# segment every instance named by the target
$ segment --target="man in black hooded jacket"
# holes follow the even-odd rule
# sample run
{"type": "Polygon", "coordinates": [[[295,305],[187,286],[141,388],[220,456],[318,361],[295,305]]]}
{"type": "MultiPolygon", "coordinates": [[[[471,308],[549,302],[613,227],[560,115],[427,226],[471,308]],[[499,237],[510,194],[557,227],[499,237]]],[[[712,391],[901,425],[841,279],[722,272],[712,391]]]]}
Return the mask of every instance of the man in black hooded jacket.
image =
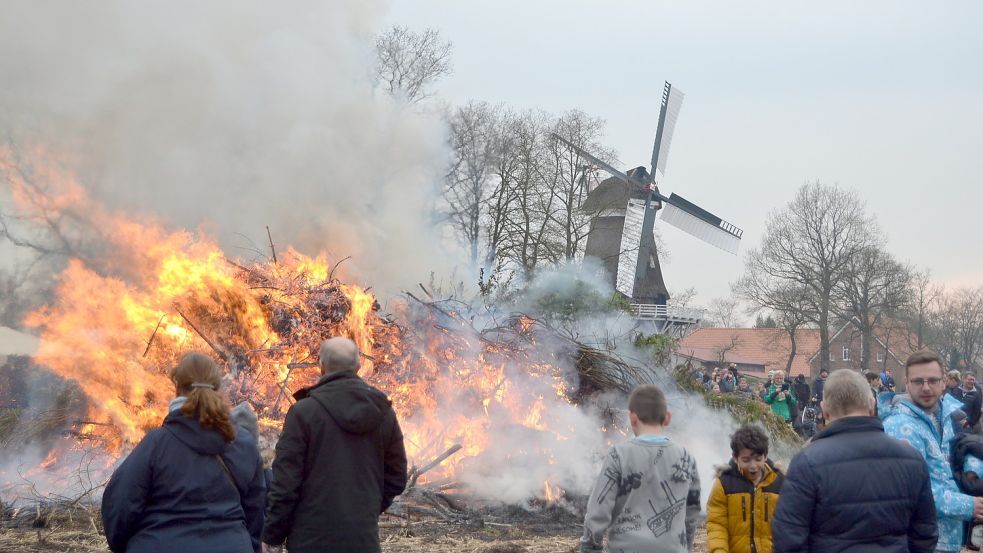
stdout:
{"type": "Polygon", "coordinates": [[[320,352],[321,378],[318,383],[295,394],[298,401],[288,411],[277,446],[263,535],[264,545],[279,545],[285,542],[291,553],[319,552],[376,553],[381,551],[378,534],[378,517],[404,489],[407,481],[407,464],[402,435],[395,413],[385,394],[367,384],[356,375],[359,364],[358,348],[350,339],[336,337],[323,342],[320,352]]]}

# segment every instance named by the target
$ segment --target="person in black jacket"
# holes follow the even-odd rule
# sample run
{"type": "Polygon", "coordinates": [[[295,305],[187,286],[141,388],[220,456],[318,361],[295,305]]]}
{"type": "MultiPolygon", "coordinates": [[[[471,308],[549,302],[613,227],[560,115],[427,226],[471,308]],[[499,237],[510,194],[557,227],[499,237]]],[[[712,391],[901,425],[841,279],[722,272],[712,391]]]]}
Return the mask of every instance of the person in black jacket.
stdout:
{"type": "Polygon", "coordinates": [[[407,481],[407,463],[402,434],[394,411],[385,394],[367,384],[356,375],[359,364],[359,354],[356,344],[346,338],[335,337],[323,342],[320,352],[321,378],[318,383],[295,394],[298,401],[288,410],[281,436],[277,444],[263,536],[263,543],[274,547],[285,542],[290,553],[324,552],[377,553],[381,551],[378,533],[378,517],[404,489],[407,481]]]}
{"type": "Polygon", "coordinates": [[[981,408],[983,408],[983,395],[976,383],[976,376],[971,372],[967,371],[962,376],[962,386],[958,386],[949,393],[963,404],[963,410],[966,414],[968,427],[974,432],[976,429],[981,417],[981,408]]]}
{"type": "Polygon", "coordinates": [[[833,372],[825,383],[822,408],[829,423],[807,446],[794,457],[788,469],[772,527],[774,553],[807,552],[894,552],[929,553],[934,551],[938,537],[935,507],[926,463],[913,448],[886,435],[880,421],[873,416],[874,402],[865,379],[857,372],[844,369],[833,372]]]}
{"type": "Polygon", "coordinates": [[[801,374],[796,376],[792,385],[792,391],[794,396],[796,397],[797,403],[803,406],[808,405],[812,396],[810,387],[804,375],[801,374]]]}
{"type": "Polygon", "coordinates": [[[231,425],[229,405],[219,391],[222,373],[211,359],[201,353],[188,353],[170,373],[178,395],[170,404],[170,410],[161,427],[150,431],[114,472],[103,494],[102,515],[107,542],[114,553],[156,553],[162,551],[187,552],[245,553],[261,551],[260,535],[263,524],[263,507],[266,490],[262,464],[255,440],[249,432],[231,425]]]}

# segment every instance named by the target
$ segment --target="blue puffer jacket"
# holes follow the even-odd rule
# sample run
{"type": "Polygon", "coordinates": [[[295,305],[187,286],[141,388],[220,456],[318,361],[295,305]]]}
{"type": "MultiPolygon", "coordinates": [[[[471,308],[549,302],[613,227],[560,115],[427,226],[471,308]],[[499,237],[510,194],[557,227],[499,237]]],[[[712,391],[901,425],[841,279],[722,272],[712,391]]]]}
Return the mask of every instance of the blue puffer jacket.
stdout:
{"type": "Polygon", "coordinates": [[[262,464],[255,440],[248,431],[239,427],[234,442],[228,444],[217,430],[201,428],[198,420],[174,411],[166,417],[162,427],[150,431],[115,471],[104,492],[102,504],[103,523],[109,547],[115,553],[145,553],[170,552],[259,553],[266,488],[262,464]],[[217,458],[221,456],[236,485],[217,458]]]}
{"type": "Polygon", "coordinates": [[[930,416],[912,402],[908,396],[897,395],[892,392],[884,392],[878,395],[878,413],[884,424],[885,432],[892,437],[908,442],[925,458],[928,467],[938,520],[938,538],[937,551],[961,551],[964,541],[964,522],[973,518],[973,498],[960,492],[953,477],[950,462],[951,443],[961,429],[960,418],[964,418],[959,401],[947,394],[940,400],[943,420],[941,437],[937,432],[930,416]]]}

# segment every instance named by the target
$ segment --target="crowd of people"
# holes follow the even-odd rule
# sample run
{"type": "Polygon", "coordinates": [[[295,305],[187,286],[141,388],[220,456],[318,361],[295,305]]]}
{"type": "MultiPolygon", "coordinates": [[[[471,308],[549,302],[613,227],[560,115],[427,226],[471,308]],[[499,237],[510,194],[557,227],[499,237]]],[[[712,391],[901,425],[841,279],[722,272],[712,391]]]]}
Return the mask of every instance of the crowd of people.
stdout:
{"type": "MultiPolygon", "coordinates": [[[[730,437],[731,458],[718,467],[707,504],[708,553],[878,552],[957,553],[965,546],[978,550],[983,543],[983,440],[979,433],[981,393],[973,374],[945,373],[940,356],[926,349],[911,355],[905,363],[905,394],[899,394],[890,371],[866,374],[844,368],[821,376],[806,395],[802,380],[789,383],[781,373],[774,374],[761,396],[766,403],[793,405],[803,396],[815,401],[817,391],[824,424],[783,471],[768,458],[769,438],[760,426],[744,425],[730,437]]],[[[672,419],[661,390],[645,385],[634,391],[628,403],[635,438],[612,449],[591,494],[582,542],[583,552],[599,552],[606,533],[611,552],[637,551],[684,552],[691,550],[700,482],[689,453],[664,435],[672,419]]],[[[712,381],[736,378],[718,373],[712,381]]]]}
{"type": "MultiPolygon", "coordinates": [[[[247,405],[231,409],[221,392],[222,372],[209,357],[196,353],[185,355],[171,373],[176,393],[162,426],[149,432],[112,475],[103,495],[102,512],[106,538],[112,552],[203,551],[226,553],[263,553],[285,544],[290,552],[381,552],[377,520],[407,484],[407,464],[401,430],[388,398],[358,377],[358,347],[346,338],[333,338],[323,343],[320,353],[321,379],[313,386],[300,390],[287,414],[270,470],[259,452],[257,419],[247,405]]],[[[799,402],[818,403],[824,425],[792,460],[786,473],[768,458],[769,438],[761,427],[747,424],[730,437],[731,456],[716,471],[706,508],[709,553],[876,552],[952,553],[983,543],[983,437],[979,433],[982,394],[973,374],[945,373],[941,358],[931,351],[919,351],[905,363],[905,394],[898,394],[890,371],[872,376],[845,369],[822,375],[811,385],[777,371],[752,399],[763,401],[788,421],[799,402]]],[[[610,448],[588,500],[580,549],[586,553],[611,552],[690,552],[701,509],[701,483],[695,457],[665,434],[673,418],[664,392],[655,385],[637,387],[628,398],[629,421],[635,438],[610,448]]],[[[711,382],[736,384],[729,393],[748,394],[749,383],[732,368],[711,376],[711,382]]]]}
{"type": "MultiPolygon", "coordinates": [[[[707,392],[717,395],[732,394],[748,400],[754,400],[769,405],[772,412],[790,424],[797,433],[804,438],[811,438],[825,423],[820,406],[823,399],[824,387],[830,372],[823,369],[810,385],[805,375],[800,374],[792,378],[782,370],[769,370],[765,379],[752,387],[750,376],[740,374],[736,364],[732,363],[726,368],[721,367],[697,368],[691,373],[698,385],[702,385],[707,392]]],[[[896,384],[890,368],[884,368],[879,373],[871,371],[864,374],[875,400],[878,393],[895,390],[896,384]]],[[[953,371],[956,383],[960,379],[958,371],[953,371]]],[[[953,386],[954,394],[961,388],[953,386]]]]}

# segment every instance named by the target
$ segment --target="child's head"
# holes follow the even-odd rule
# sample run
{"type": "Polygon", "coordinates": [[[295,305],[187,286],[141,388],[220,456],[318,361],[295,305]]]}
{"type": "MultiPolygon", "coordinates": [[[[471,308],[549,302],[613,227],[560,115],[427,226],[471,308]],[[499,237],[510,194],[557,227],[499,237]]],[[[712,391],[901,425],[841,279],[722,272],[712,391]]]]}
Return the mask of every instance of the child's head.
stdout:
{"type": "Polygon", "coordinates": [[[655,427],[667,426],[671,418],[665,395],[660,388],[654,385],[640,385],[633,390],[629,398],[629,416],[634,433],[638,435],[642,426],[655,427]]]}
{"type": "Polygon", "coordinates": [[[731,437],[731,446],[733,457],[742,475],[752,481],[757,481],[764,472],[767,460],[769,441],[763,430],[756,426],[746,425],[738,429],[731,437]]]}

